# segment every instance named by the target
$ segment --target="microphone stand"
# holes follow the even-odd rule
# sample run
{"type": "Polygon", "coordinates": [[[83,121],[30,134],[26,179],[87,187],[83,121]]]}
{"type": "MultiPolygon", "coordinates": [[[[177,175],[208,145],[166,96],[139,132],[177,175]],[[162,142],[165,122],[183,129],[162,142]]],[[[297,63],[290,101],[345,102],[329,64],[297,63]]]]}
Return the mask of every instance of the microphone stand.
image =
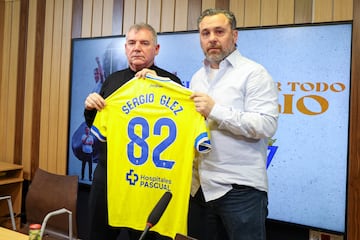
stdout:
{"type": "Polygon", "coordinates": [[[145,236],[149,230],[151,226],[148,224],[146,224],[146,226],[139,239],[140,240],[144,240],[145,238],[145,236]]]}

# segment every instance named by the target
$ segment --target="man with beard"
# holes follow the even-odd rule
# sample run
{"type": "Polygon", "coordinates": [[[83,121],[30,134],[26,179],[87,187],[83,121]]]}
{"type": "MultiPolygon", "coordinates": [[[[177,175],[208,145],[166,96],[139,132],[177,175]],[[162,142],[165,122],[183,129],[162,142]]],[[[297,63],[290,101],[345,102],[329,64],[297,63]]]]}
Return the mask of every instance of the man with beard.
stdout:
{"type": "Polygon", "coordinates": [[[189,211],[189,235],[200,240],[266,240],[265,222],[268,211],[267,207],[268,201],[267,195],[268,183],[266,168],[268,139],[274,135],[277,128],[278,114],[278,94],[276,85],[269,74],[263,66],[241,55],[237,48],[238,33],[235,16],[229,11],[218,9],[206,9],[198,20],[201,47],[205,55],[204,66],[194,74],[190,83],[190,88],[195,91],[191,97],[194,101],[197,111],[207,119],[213,148],[211,152],[206,155],[199,155],[194,164],[192,194],[189,211]]]}

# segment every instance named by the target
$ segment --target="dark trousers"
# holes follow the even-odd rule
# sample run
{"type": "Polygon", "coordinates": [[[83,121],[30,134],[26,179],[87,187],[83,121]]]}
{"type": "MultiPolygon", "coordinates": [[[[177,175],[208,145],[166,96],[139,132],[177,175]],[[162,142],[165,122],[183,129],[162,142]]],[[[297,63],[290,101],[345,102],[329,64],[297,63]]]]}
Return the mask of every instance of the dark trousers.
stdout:
{"type": "Polygon", "coordinates": [[[267,193],[250,187],[234,185],[232,189],[222,197],[213,201],[205,202],[201,188],[195,196],[190,198],[188,225],[188,235],[201,240],[266,240],[266,230],[265,223],[268,212],[267,205],[268,201],[267,197],[267,193]]]}
{"type": "Polygon", "coordinates": [[[85,175],[85,171],[86,163],[88,163],[88,176],[90,181],[92,181],[92,170],[93,172],[92,166],[93,162],[92,161],[92,154],[86,154],[83,156],[87,156],[83,158],[82,161],[81,176],[81,180],[83,180],[85,175]]]}

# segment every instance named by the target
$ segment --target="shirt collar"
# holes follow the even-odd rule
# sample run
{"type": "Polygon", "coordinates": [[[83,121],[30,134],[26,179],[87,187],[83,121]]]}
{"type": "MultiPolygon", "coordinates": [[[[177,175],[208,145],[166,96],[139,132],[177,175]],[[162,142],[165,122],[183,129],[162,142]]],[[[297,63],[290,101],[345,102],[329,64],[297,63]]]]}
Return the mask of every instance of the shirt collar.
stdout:
{"type": "MultiPolygon", "coordinates": [[[[156,66],[154,64],[149,67],[148,68],[148,69],[155,70],[156,70],[156,66]]],[[[129,67],[128,66],[128,70],[134,74],[134,75],[139,71],[134,71],[129,67]]]]}

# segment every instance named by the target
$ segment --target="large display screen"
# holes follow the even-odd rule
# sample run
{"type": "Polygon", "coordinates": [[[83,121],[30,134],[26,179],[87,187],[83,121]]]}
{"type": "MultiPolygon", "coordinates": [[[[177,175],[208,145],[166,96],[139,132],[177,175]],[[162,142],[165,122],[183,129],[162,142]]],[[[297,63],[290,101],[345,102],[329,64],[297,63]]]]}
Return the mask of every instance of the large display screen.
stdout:
{"type": "MultiPolygon", "coordinates": [[[[270,142],[268,160],[269,192],[269,219],[277,220],[341,233],[345,233],[348,143],[351,43],[352,25],[347,23],[325,25],[311,25],[273,28],[239,29],[238,48],[241,54],[260,63],[269,71],[279,88],[280,112],[278,131],[270,142]]],[[[124,36],[101,38],[73,39],[72,46],[71,95],[69,130],[68,175],[79,175],[81,183],[91,184],[91,174],[97,165],[96,138],[82,137],[86,131],[83,114],[85,97],[91,92],[98,91],[104,79],[114,71],[127,67],[127,63],[124,51],[124,36]],[[91,146],[83,146],[84,139],[93,141],[91,146]]],[[[159,34],[160,53],[156,58],[156,65],[176,74],[182,79],[184,85],[188,86],[192,75],[202,66],[203,56],[197,32],[182,32],[180,33],[159,34]]]]}

